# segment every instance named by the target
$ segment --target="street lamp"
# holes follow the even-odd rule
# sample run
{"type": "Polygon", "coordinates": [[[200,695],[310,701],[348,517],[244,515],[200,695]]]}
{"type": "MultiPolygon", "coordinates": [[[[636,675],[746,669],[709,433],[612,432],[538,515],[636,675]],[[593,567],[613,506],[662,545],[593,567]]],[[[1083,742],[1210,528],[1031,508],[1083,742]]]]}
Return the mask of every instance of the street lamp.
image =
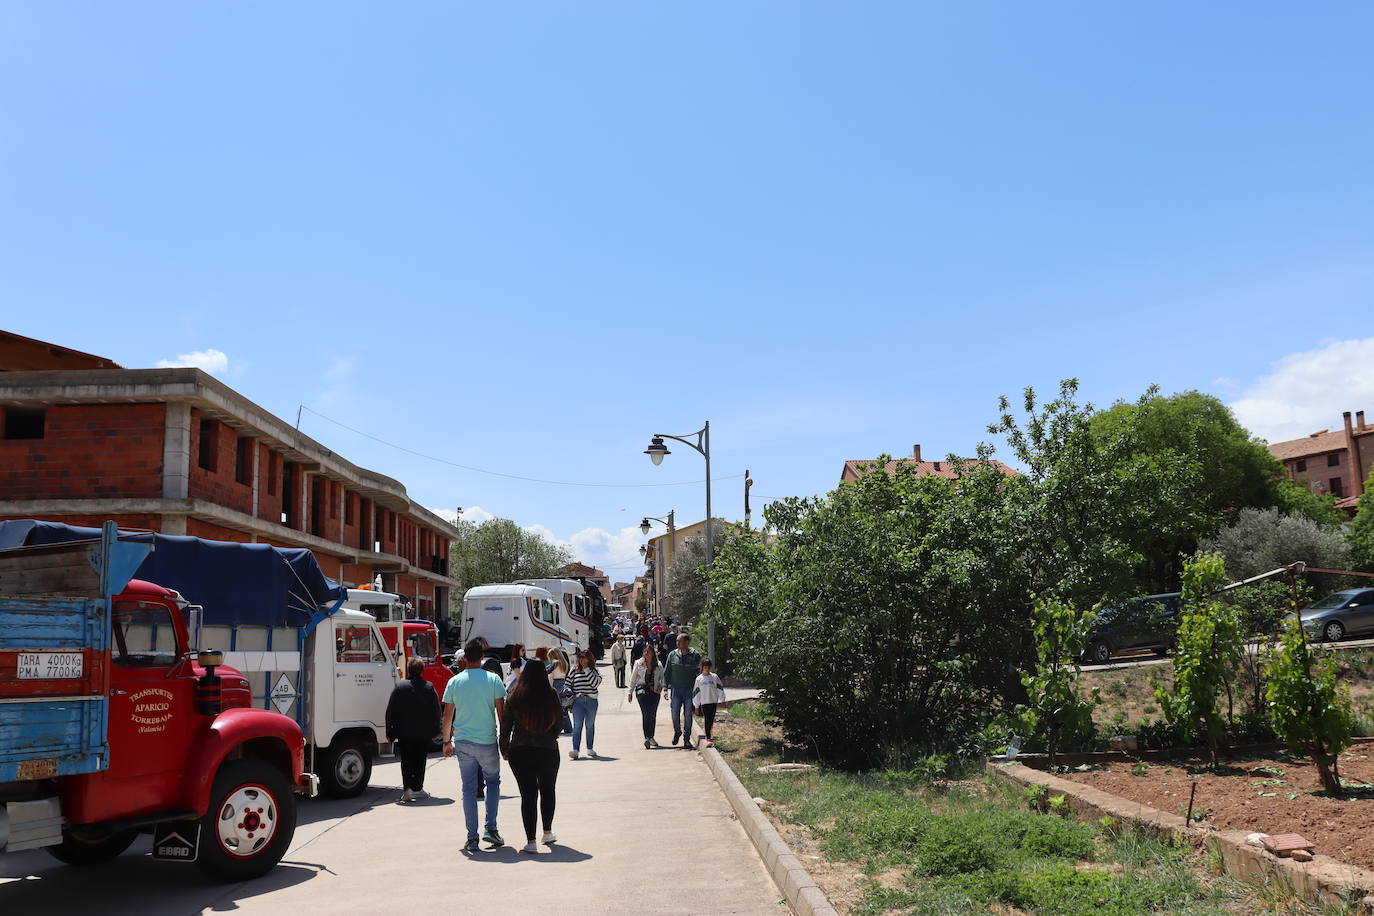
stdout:
{"type": "MultiPolygon", "coordinates": [[[[705,460],[706,470],[705,480],[706,494],[706,565],[709,572],[713,557],[713,529],[711,505],[711,470],[709,421],[705,421],[703,429],[686,435],[694,438],[664,434],[653,434],[649,447],[644,450],[656,466],[661,465],[664,456],[670,453],[663,439],[673,439],[691,447],[700,453],[705,460]]],[[[715,622],[708,619],[707,638],[708,657],[715,658],[715,622]]],[[[706,597],[709,604],[710,588],[708,579],[706,586],[706,597]]]]}
{"type": "MultiPolygon", "coordinates": [[[[666,519],[646,516],[641,521],[640,529],[643,534],[647,535],[651,529],[651,522],[659,522],[666,525],[669,540],[668,549],[663,555],[656,560],[657,594],[661,599],[668,598],[668,581],[666,568],[675,550],[675,510],[670,510],[666,519]]],[[[647,548],[641,546],[641,552],[646,552],[647,548]]]]}

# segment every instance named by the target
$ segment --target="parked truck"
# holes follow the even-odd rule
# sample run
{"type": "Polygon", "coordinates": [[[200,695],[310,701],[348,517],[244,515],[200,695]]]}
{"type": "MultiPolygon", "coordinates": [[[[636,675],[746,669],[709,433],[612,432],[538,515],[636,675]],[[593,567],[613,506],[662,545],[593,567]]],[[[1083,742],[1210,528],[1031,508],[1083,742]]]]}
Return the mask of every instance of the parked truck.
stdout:
{"type": "Polygon", "coordinates": [[[411,659],[418,658],[425,663],[423,676],[441,698],[453,671],[442,662],[438,628],[433,622],[413,617],[413,606],[403,596],[370,588],[349,588],[344,608],[370,614],[376,620],[388,649],[395,655],[400,676],[405,677],[406,667],[411,659]]]}
{"type": "Polygon", "coordinates": [[[173,589],[131,578],[155,545],[121,540],[111,522],[95,538],[0,550],[0,853],[42,848],[69,864],[92,864],[118,857],[144,829],[154,831],[154,857],[198,864],[211,878],[232,882],[260,876],[275,866],[288,848],[296,825],[295,794],[314,795],[317,783],[303,766],[305,740],[297,723],[282,715],[250,708],[248,681],[214,650],[193,651],[187,604],[173,589]]]}
{"type": "MultiPolygon", "coordinates": [[[[305,766],[319,777],[320,790],[329,797],[346,798],[360,794],[368,785],[376,755],[393,753],[385,734],[385,708],[398,679],[397,664],[373,615],[346,608],[347,590],[324,575],[310,550],[155,534],[142,534],[156,548],[139,569],[140,576],[176,590],[187,601],[203,609],[195,639],[222,649],[224,662],[236,669],[247,684],[249,704],[293,719],[305,736],[305,766]]],[[[27,544],[79,539],[92,531],[49,521],[0,522],[0,545],[21,536],[27,544]]]]}
{"type": "Polygon", "coordinates": [[[502,661],[508,660],[513,645],[522,644],[528,649],[539,646],[551,646],[574,652],[586,645],[578,641],[572,627],[576,622],[554,594],[542,587],[519,583],[483,585],[468,589],[464,595],[462,617],[462,638],[464,642],[474,638],[482,640],[487,655],[502,661]]]}

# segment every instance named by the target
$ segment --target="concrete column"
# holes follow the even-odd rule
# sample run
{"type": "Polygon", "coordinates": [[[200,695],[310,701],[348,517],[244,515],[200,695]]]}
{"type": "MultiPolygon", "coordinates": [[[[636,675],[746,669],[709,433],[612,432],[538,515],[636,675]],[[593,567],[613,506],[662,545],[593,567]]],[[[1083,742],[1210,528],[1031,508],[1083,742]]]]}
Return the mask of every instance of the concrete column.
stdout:
{"type": "Polygon", "coordinates": [[[259,502],[260,492],[260,471],[262,447],[261,440],[253,439],[253,455],[251,484],[252,496],[252,515],[256,520],[260,515],[260,506],[259,502]]]}
{"type": "Polygon", "coordinates": [[[346,510],[347,496],[347,487],[341,484],[338,487],[339,491],[338,506],[338,542],[342,545],[346,543],[346,538],[347,516],[346,510]]]}
{"type": "Polygon", "coordinates": [[[301,483],[300,512],[298,530],[309,534],[312,533],[311,528],[310,503],[312,487],[312,475],[302,469],[300,476],[301,483]]]}
{"type": "Polygon", "coordinates": [[[191,409],[189,403],[174,402],[165,404],[164,446],[162,466],[162,499],[184,499],[189,497],[190,452],[191,444],[191,409]]]}

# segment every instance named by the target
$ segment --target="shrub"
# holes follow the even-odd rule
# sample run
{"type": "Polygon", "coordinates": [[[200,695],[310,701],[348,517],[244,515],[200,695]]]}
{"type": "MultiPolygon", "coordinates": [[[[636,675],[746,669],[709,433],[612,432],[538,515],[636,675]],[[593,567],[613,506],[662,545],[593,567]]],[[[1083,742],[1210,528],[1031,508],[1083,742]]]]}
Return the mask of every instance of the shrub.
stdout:
{"type": "Polygon", "coordinates": [[[1350,744],[1355,722],[1348,691],[1338,688],[1336,681],[1336,660],[1330,656],[1314,666],[1310,650],[1300,624],[1295,620],[1290,622],[1279,649],[1271,659],[1268,669],[1269,682],[1267,694],[1275,729],[1292,751],[1312,757],[1324,788],[1333,795],[1341,796],[1337,755],[1350,744]]]}
{"type": "Polygon", "coordinates": [[[1095,843],[1093,829],[1076,821],[1040,816],[1030,821],[1020,841],[1021,848],[1034,855],[1047,858],[1063,858],[1077,860],[1087,860],[1093,857],[1095,843]]]}
{"type": "Polygon", "coordinates": [[[925,876],[947,876],[994,870],[1006,860],[1006,848],[1004,839],[985,829],[986,824],[963,817],[942,817],[934,818],[916,843],[917,862],[916,873],[925,876]]]}

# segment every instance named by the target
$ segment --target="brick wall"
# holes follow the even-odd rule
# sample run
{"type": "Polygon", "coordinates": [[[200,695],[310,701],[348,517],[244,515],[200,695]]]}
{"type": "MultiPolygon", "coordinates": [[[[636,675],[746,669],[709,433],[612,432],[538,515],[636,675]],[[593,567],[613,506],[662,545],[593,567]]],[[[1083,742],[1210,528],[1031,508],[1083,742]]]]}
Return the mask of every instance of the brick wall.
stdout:
{"type": "MultiPolygon", "coordinates": [[[[46,515],[43,520],[59,522],[75,526],[100,527],[106,520],[113,520],[123,529],[138,529],[156,531],[161,531],[161,520],[158,516],[140,515],[94,516],[70,515],[46,515]]],[[[0,514],[0,520],[11,520],[21,517],[0,514]]]]}
{"type": "Polygon", "coordinates": [[[191,433],[189,496],[252,515],[252,497],[251,476],[245,484],[236,480],[237,443],[238,436],[235,430],[216,420],[207,421],[199,410],[192,409],[191,414],[191,433]],[[208,443],[202,443],[202,436],[209,436],[208,443]]]}
{"type": "Polygon", "coordinates": [[[89,405],[51,406],[46,409],[42,439],[0,439],[0,499],[96,498],[101,497],[157,498],[161,496],[164,407],[160,404],[144,405],[89,405]]]}
{"type": "Polygon", "coordinates": [[[283,487],[282,474],[283,456],[266,445],[259,442],[259,461],[258,518],[273,523],[280,523],[283,504],[283,487]]]}

